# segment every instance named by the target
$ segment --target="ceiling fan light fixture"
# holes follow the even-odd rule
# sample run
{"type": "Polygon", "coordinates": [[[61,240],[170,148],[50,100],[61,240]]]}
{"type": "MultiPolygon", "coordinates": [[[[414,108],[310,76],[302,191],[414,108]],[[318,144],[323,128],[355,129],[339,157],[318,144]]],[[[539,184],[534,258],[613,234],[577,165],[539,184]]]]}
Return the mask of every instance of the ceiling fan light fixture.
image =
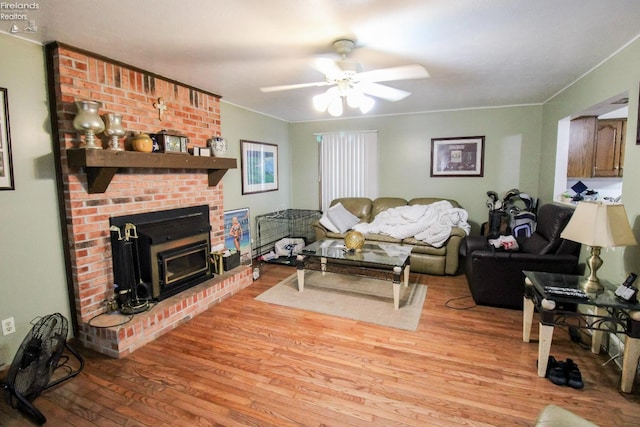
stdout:
{"type": "Polygon", "coordinates": [[[373,107],[375,103],[374,99],[365,95],[361,90],[357,89],[352,89],[346,96],[347,105],[351,108],[358,108],[364,114],[370,111],[373,107]]]}
{"type": "Polygon", "coordinates": [[[347,103],[347,105],[351,108],[358,108],[361,102],[361,100],[364,95],[359,91],[354,89],[349,92],[346,97],[347,103]]]}
{"type": "Polygon", "coordinates": [[[321,112],[325,112],[327,109],[331,100],[329,95],[328,92],[323,92],[323,93],[313,96],[312,100],[314,108],[318,111],[321,112]]]}
{"type": "Polygon", "coordinates": [[[329,104],[328,109],[329,114],[334,117],[338,117],[342,115],[343,113],[343,106],[342,97],[338,96],[333,98],[329,104]]]}
{"type": "Polygon", "coordinates": [[[362,96],[359,104],[359,108],[362,114],[366,114],[367,113],[373,108],[375,104],[375,100],[373,98],[363,95],[362,96]]]}
{"type": "Polygon", "coordinates": [[[350,108],[358,108],[364,115],[372,109],[375,104],[375,100],[371,97],[365,95],[362,91],[355,89],[350,89],[348,93],[343,94],[336,86],[320,94],[313,96],[312,100],[314,108],[319,112],[323,112],[327,111],[332,117],[338,117],[343,114],[345,101],[350,108]]]}

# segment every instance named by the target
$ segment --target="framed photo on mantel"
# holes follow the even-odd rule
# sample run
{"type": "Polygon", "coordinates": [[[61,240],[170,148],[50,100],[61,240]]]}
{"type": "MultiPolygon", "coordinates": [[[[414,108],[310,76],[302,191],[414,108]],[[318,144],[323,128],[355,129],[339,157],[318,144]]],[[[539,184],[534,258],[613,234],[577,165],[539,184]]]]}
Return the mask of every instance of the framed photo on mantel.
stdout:
{"type": "Polygon", "coordinates": [[[483,177],[483,170],[484,136],[474,136],[472,137],[434,138],[431,141],[431,177],[483,177]]]}

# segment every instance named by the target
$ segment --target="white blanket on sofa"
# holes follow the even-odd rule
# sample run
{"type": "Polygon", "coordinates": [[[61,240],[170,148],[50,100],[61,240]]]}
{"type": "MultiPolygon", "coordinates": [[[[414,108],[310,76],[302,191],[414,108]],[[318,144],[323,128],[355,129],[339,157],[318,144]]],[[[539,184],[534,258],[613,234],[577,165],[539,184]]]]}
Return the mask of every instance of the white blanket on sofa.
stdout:
{"type": "Polygon", "coordinates": [[[469,235],[468,213],[463,209],[453,207],[450,202],[445,200],[426,205],[414,205],[391,208],[379,213],[371,223],[359,223],[352,228],[364,234],[384,234],[400,239],[412,237],[436,247],[441,247],[449,237],[453,227],[460,227],[469,235]]]}

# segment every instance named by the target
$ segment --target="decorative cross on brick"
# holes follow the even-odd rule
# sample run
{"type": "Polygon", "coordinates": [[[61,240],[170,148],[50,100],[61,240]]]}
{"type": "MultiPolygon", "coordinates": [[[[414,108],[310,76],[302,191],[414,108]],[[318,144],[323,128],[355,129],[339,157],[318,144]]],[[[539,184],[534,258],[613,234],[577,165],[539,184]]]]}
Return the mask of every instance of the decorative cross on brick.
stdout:
{"type": "Polygon", "coordinates": [[[161,97],[157,99],[159,100],[153,104],[154,108],[158,109],[158,118],[161,122],[162,120],[162,116],[164,111],[168,110],[168,108],[161,97]]]}

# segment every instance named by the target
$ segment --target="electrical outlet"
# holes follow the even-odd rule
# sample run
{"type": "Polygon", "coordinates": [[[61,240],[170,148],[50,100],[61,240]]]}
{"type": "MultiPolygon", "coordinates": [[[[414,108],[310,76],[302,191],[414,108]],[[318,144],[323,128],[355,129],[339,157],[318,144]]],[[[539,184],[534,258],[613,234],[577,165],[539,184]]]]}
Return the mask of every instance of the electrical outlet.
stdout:
{"type": "Polygon", "coordinates": [[[2,331],[5,336],[16,332],[15,326],[15,322],[13,317],[11,317],[1,321],[2,327],[2,331]]]}

